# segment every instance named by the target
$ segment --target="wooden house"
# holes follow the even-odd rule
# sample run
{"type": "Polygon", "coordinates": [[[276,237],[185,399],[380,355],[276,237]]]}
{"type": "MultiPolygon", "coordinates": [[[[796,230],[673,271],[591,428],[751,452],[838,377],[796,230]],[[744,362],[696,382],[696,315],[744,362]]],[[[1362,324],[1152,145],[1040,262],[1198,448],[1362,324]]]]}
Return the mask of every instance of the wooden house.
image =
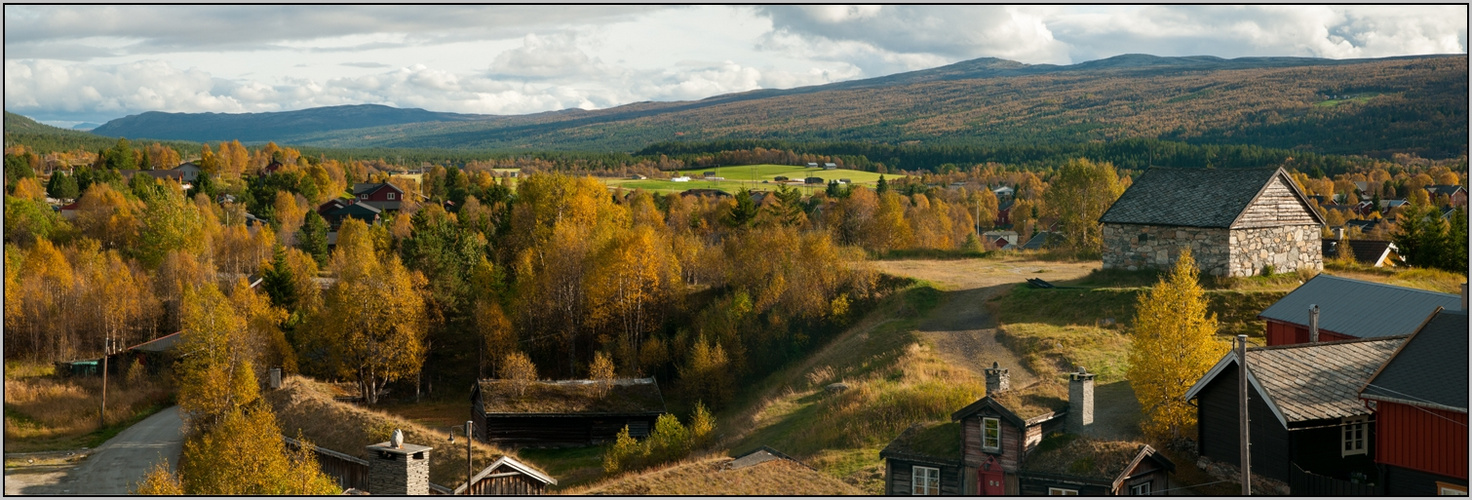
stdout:
{"type": "Polygon", "coordinates": [[[382,183],[358,183],[353,185],[353,197],[357,199],[359,204],[366,204],[384,212],[394,212],[399,210],[404,197],[404,191],[391,183],[384,182],[382,183]]]}
{"type": "Polygon", "coordinates": [[[1103,224],[1103,268],[1135,270],[1145,268],[1170,269],[1183,248],[1189,248],[1202,272],[1218,276],[1252,276],[1268,270],[1283,272],[1322,269],[1320,232],[1324,222],[1286,172],[1280,168],[1155,168],[1145,171],[1098,220],[1103,224]]]}
{"type": "Polygon", "coordinates": [[[1010,217],[1012,209],[1015,204],[1015,200],[1009,197],[999,202],[997,216],[995,224],[998,226],[1007,226],[1011,224],[1010,217]]]}
{"type": "Polygon", "coordinates": [[[270,163],[263,167],[260,171],[261,175],[267,175],[274,174],[280,171],[284,166],[281,162],[273,159],[270,163]]]}
{"type": "MultiPolygon", "coordinates": [[[[1405,337],[1391,337],[1284,346],[1250,348],[1246,350],[1249,383],[1248,406],[1252,473],[1288,483],[1307,473],[1345,481],[1359,473],[1373,482],[1376,475],[1372,411],[1359,400],[1359,389],[1402,343],[1405,337]]],[[[1236,351],[1227,354],[1187,391],[1184,398],[1195,401],[1197,409],[1197,446],[1199,455],[1214,461],[1235,465],[1240,463],[1238,374],[1241,366],[1236,351]]],[[[1295,495],[1325,493],[1310,491],[1292,491],[1295,495]]]]}
{"type": "Polygon", "coordinates": [[[661,392],[654,378],[614,380],[607,394],[602,397],[596,395],[596,380],[537,381],[528,383],[524,394],[518,394],[512,381],[499,379],[483,379],[473,387],[471,397],[472,419],[475,423],[477,437],[492,443],[549,446],[580,446],[612,441],[625,426],[632,437],[643,438],[649,435],[658,416],[666,412],[661,392]]]}
{"type": "Polygon", "coordinates": [[[1322,252],[1325,259],[1347,257],[1357,262],[1374,267],[1396,267],[1404,264],[1404,260],[1399,254],[1399,249],[1393,242],[1381,240],[1373,240],[1333,238],[1323,238],[1322,243],[1322,252]]]}
{"type": "Polygon", "coordinates": [[[201,168],[193,162],[187,162],[174,167],[172,170],[179,172],[180,176],[184,182],[195,183],[198,179],[198,178],[202,172],[201,168]]]}
{"type": "Polygon", "coordinates": [[[1359,397],[1375,410],[1373,441],[1375,462],[1383,467],[1384,494],[1396,496],[1468,495],[1468,396],[1469,318],[1466,310],[1437,310],[1400,347],[1359,389],[1359,397]]]}
{"type": "Polygon", "coordinates": [[[1468,194],[1466,189],[1459,185],[1430,185],[1425,187],[1433,202],[1438,201],[1439,197],[1445,196],[1448,206],[1455,207],[1467,205],[1468,194]]]}
{"type": "Polygon", "coordinates": [[[370,225],[376,224],[382,220],[382,210],[366,202],[358,202],[354,203],[350,200],[341,200],[335,199],[324,204],[319,210],[326,209],[325,212],[319,212],[328,224],[330,231],[336,231],[340,228],[343,221],[348,218],[356,218],[370,225]]]}
{"type": "Polygon", "coordinates": [[[446,487],[431,483],[431,493],[449,495],[543,495],[548,486],[558,484],[555,479],[543,472],[510,456],[502,456],[473,476],[470,481],[470,492],[466,492],[466,483],[461,483],[452,490],[446,487]]]}
{"type": "Polygon", "coordinates": [[[1257,317],[1266,321],[1266,342],[1270,346],[1310,343],[1311,306],[1318,306],[1318,340],[1323,342],[1364,338],[1376,338],[1407,335],[1416,329],[1436,307],[1459,309],[1461,297],[1455,295],[1339,277],[1321,273],[1297,288],[1260,313],[1257,317]]]}
{"type": "Polygon", "coordinates": [[[881,459],[885,460],[885,495],[943,495],[952,496],[976,493],[967,487],[968,474],[961,457],[960,424],[956,422],[932,422],[914,424],[888,444],[880,453],[881,459]]]}
{"type": "Polygon", "coordinates": [[[1084,495],[1093,496],[1116,495],[1150,495],[1170,489],[1169,477],[1176,465],[1149,445],[1130,441],[1108,441],[1070,435],[1058,435],[1048,438],[1027,460],[1019,475],[1020,495],[1084,495]]]}

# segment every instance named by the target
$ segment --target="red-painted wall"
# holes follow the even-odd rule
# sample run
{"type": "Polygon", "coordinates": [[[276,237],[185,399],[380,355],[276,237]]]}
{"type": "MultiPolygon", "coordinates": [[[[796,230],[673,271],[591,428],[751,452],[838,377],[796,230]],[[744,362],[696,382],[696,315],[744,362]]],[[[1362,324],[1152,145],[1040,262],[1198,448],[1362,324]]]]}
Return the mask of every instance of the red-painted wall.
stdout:
{"type": "MultiPolygon", "coordinates": [[[[1270,320],[1266,320],[1266,338],[1268,346],[1274,346],[1309,343],[1309,334],[1307,326],[1281,322],[1270,320]]],[[[1349,340],[1355,338],[1319,328],[1319,342],[1328,342],[1342,340],[1349,340]]]]}
{"type": "Polygon", "coordinates": [[[1396,403],[1378,402],[1376,413],[1376,462],[1463,479],[1468,479],[1468,415],[1464,413],[1436,410],[1396,403]]]}

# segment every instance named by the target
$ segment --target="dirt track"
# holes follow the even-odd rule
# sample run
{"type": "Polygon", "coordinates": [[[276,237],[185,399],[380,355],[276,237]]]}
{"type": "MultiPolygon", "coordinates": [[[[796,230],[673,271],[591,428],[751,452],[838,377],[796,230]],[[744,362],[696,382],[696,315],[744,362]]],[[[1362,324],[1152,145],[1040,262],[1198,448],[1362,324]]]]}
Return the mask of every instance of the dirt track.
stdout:
{"type": "Polygon", "coordinates": [[[73,496],[80,495],[127,495],[159,460],[167,460],[171,467],[176,466],[183,442],[182,423],[177,407],[170,407],[126,429],[91,452],[87,459],[75,467],[31,472],[22,470],[5,472],[5,495],[55,494],[73,496]]]}

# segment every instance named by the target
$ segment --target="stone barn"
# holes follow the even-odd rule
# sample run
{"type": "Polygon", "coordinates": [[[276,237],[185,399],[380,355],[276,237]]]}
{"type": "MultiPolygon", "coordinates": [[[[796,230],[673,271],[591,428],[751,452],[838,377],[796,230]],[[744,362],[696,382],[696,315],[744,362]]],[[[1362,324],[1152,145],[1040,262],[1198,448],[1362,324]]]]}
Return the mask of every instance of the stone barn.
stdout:
{"type": "Polygon", "coordinates": [[[1219,276],[1250,276],[1262,273],[1269,265],[1275,273],[1302,270],[1322,271],[1321,238],[1322,218],[1310,207],[1304,194],[1282,168],[1154,168],[1142,173],[1099,220],[1103,227],[1103,268],[1134,270],[1145,268],[1167,269],[1173,266],[1181,249],[1189,247],[1203,273],[1219,276]]]}

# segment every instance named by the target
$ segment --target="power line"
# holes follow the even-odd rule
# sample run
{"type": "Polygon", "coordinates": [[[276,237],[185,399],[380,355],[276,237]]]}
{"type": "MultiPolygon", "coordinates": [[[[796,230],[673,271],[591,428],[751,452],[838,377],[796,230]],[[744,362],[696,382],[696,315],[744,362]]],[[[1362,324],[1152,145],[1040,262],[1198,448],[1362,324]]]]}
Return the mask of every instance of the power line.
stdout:
{"type": "Polygon", "coordinates": [[[1159,494],[1171,491],[1186,489],[1227,482],[1235,482],[1240,481],[1237,479],[1231,479],[1227,480],[1222,480],[1198,484],[1165,489],[1163,490],[1152,491],[1151,495],[1159,494]]]}
{"type": "MultiPolygon", "coordinates": [[[[1440,404],[1435,402],[1423,399],[1388,388],[1371,383],[1366,383],[1367,386],[1378,388],[1387,391],[1395,393],[1415,401],[1433,404],[1440,404]]],[[[1468,427],[1466,423],[1458,422],[1446,417],[1416,405],[1406,405],[1421,411],[1464,427],[1468,427]]]]}

